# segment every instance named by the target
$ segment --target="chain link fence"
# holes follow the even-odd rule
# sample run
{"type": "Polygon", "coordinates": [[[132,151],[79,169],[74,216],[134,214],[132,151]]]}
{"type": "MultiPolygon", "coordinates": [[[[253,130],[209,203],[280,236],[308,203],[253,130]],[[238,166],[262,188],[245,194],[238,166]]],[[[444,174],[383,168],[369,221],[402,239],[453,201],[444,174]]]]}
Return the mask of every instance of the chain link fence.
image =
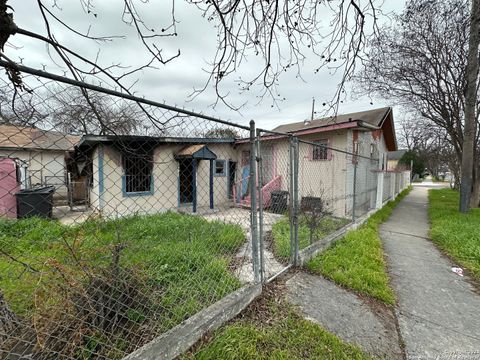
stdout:
{"type": "Polygon", "coordinates": [[[27,76],[24,83],[37,84],[32,92],[18,92],[6,79],[2,79],[2,115],[0,150],[1,177],[0,332],[1,358],[121,358],[246,284],[256,281],[252,255],[252,236],[256,236],[250,204],[240,204],[237,200],[254,194],[251,171],[255,168],[255,133],[250,134],[250,126],[238,126],[182,110],[154,106],[90,90],[85,94],[77,87],[27,76]]]}
{"type": "Polygon", "coordinates": [[[84,88],[35,76],[24,76],[24,82],[31,84],[31,91],[19,91],[6,78],[1,78],[0,173],[0,357],[10,359],[121,359],[168,332],[195,315],[247,285],[268,282],[298,262],[299,251],[317,242],[372,210],[407,186],[408,176],[381,171],[376,149],[361,147],[357,140],[346,140],[337,134],[321,139],[256,129],[253,121],[244,126],[166,105],[88,87],[84,88]]]}

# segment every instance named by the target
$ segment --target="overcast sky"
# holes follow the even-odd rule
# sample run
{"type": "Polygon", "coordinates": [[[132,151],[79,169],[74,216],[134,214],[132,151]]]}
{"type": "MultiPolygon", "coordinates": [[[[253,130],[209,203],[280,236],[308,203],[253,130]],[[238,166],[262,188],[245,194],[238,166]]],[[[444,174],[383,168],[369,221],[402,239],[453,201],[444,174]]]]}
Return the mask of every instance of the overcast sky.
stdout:
{"type": "MultiPolygon", "coordinates": [[[[220,105],[214,109],[209,106],[215,101],[215,95],[211,88],[190,102],[188,97],[194,87],[198,88],[205,84],[207,75],[204,69],[208,68],[208,61],[212,59],[217,45],[216,38],[216,31],[195,6],[176,0],[177,37],[161,38],[155,42],[162,47],[165,58],[174,54],[180,49],[181,56],[165,66],[144,71],[136,76],[138,80],[134,88],[137,94],[152,99],[182,106],[238,123],[245,124],[251,119],[255,119],[259,127],[270,129],[280,124],[303,120],[308,117],[311,111],[312,97],[316,98],[317,110],[321,110],[322,103],[331,99],[339,81],[339,75],[332,75],[326,68],[314,75],[318,59],[309,57],[302,68],[303,79],[297,78],[295,72],[287,73],[280,79],[279,92],[286,100],[278,103],[279,109],[272,107],[272,102],[267,96],[262,102],[258,103],[259,92],[255,89],[247,93],[239,94],[233,76],[224,89],[231,92],[231,101],[238,104],[247,102],[239,114],[220,105]]],[[[86,14],[80,6],[80,0],[55,0],[59,7],[51,10],[71,26],[81,31],[85,31],[91,26],[90,33],[96,35],[125,35],[126,39],[120,39],[100,45],[83,40],[52,22],[52,27],[58,40],[64,45],[92,59],[96,57],[99,49],[98,62],[105,66],[118,63],[134,67],[144,63],[148,57],[134,30],[123,23],[121,18],[123,9],[121,0],[96,0],[94,13],[86,14]]],[[[51,59],[45,45],[39,41],[16,34],[11,40],[5,51],[6,55],[15,60],[23,57],[23,64],[37,69],[45,66],[45,70],[63,75],[62,67],[57,66],[55,58],[51,59]]],[[[15,9],[14,18],[17,25],[22,28],[45,35],[46,31],[36,4],[36,0],[9,0],[9,4],[15,9]]],[[[150,0],[149,4],[138,5],[148,25],[158,30],[170,21],[171,0],[150,0]]],[[[391,105],[379,99],[362,98],[353,100],[350,95],[346,101],[340,105],[339,113],[344,113],[391,105]]],[[[385,0],[381,11],[388,12],[402,12],[405,0],[385,0]]],[[[258,62],[249,58],[239,71],[238,76],[247,76],[257,69],[258,62]]],[[[397,122],[401,118],[400,109],[393,109],[397,122]]],[[[45,4],[53,4],[54,0],[45,0],[45,4]]]]}

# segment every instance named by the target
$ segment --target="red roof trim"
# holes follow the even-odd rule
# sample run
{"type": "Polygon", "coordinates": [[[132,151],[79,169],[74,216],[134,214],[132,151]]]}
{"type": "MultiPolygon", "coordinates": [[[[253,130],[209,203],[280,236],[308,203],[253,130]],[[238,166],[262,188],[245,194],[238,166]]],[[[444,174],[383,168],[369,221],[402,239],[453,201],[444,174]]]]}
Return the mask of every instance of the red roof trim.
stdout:
{"type": "MultiPolygon", "coordinates": [[[[338,130],[344,129],[355,128],[360,126],[359,122],[360,121],[356,120],[354,121],[341,123],[329,125],[321,127],[312,128],[289,133],[291,135],[300,136],[320,133],[338,130]]],[[[265,135],[267,136],[262,136],[262,140],[266,141],[270,140],[274,140],[281,139],[288,137],[288,135],[265,135]]],[[[249,139],[240,139],[236,141],[236,144],[240,144],[249,142],[249,139]]]]}

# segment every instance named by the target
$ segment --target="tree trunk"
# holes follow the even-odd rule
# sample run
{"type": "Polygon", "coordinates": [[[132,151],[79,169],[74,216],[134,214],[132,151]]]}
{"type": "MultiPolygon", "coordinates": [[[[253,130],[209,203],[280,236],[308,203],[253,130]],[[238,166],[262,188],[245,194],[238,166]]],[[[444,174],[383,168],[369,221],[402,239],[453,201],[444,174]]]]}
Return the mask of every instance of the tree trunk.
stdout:
{"type": "Polygon", "coordinates": [[[473,182],[474,154],[476,127],[477,80],[479,68],[479,56],[478,54],[480,42],[480,0],[472,0],[470,20],[469,43],[468,55],[466,73],[467,79],[465,97],[465,112],[464,139],[462,149],[461,179],[460,198],[460,211],[464,213],[468,212],[470,208],[473,182]]]}
{"type": "Polygon", "coordinates": [[[480,207],[480,166],[476,166],[474,169],[473,178],[473,185],[472,190],[471,199],[470,203],[471,207],[480,207]]]}

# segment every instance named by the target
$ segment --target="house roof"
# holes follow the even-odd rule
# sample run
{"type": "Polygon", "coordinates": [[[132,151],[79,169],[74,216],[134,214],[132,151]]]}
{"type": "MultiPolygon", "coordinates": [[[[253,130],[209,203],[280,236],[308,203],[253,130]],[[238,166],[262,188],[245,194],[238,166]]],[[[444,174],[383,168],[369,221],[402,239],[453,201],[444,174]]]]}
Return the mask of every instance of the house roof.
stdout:
{"type": "Polygon", "coordinates": [[[264,138],[274,139],[287,135],[281,135],[280,133],[287,134],[292,134],[298,136],[347,129],[353,129],[367,131],[380,131],[383,133],[385,142],[388,150],[391,151],[397,150],[397,145],[393,117],[393,112],[391,107],[385,107],[366,111],[344,114],[326,118],[316,119],[306,124],[303,122],[298,122],[279,126],[271,131],[278,133],[277,135],[269,135],[264,138]]]}
{"type": "Polygon", "coordinates": [[[0,148],[6,148],[19,150],[21,149],[28,150],[32,149],[39,150],[45,150],[68,151],[73,150],[74,146],[80,139],[80,137],[64,134],[56,131],[44,130],[32,127],[26,127],[10,125],[0,125],[0,148]]]}
{"type": "Polygon", "coordinates": [[[392,151],[388,152],[387,157],[388,155],[388,160],[400,160],[402,157],[407,151],[406,149],[399,149],[401,150],[392,151]]]}
{"type": "Polygon", "coordinates": [[[177,154],[177,156],[191,156],[193,155],[205,147],[205,144],[196,144],[198,145],[193,145],[182,148],[177,154]]]}
{"type": "Polygon", "coordinates": [[[365,124],[380,128],[391,110],[390,106],[381,108],[353,113],[337,115],[332,117],[327,117],[313,120],[305,124],[305,121],[304,121],[281,125],[272,130],[276,132],[293,133],[308,129],[313,129],[332,125],[357,121],[363,122],[365,124]]]}
{"type": "Polygon", "coordinates": [[[163,144],[182,144],[186,145],[220,143],[234,144],[236,139],[230,138],[215,138],[165,137],[142,136],[132,135],[84,135],[81,139],[75,147],[75,148],[81,152],[88,151],[99,144],[115,144],[122,147],[137,146],[135,147],[144,146],[151,148],[163,144]]]}
{"type": "Polygon", "coordinates": [[[183,148],[176,154],[177,159],[178,158],[183,158],[204,159],[208,159],[213,160],[217,158],[216,154],[211,151],[205,144],[198,144],[194,145],[190,145],[183,148]]]}

